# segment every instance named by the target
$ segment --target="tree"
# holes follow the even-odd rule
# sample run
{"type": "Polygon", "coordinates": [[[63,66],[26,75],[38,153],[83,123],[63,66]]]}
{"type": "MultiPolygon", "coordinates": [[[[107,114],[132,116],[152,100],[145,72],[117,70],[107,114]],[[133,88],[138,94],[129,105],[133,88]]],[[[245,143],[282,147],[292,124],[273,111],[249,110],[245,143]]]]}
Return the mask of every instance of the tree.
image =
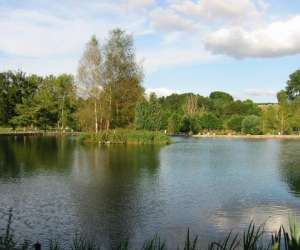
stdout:
{"type": "Polygon", "coordinates": [[[214,91],[216,92],[212,92],[209,97],[210,99],[215,100],[222,100],[224,102],[231,102],[233,101],[233,97],[229,94],[221,91],[214,91]]]}
{"type": "Polygon", "coordinates": [[[283,134],[288,133],[289,129],[289,125],[288,122],[290,114],[290,109],[289,105],[288,96],[287,92],[283,91],[280,91],[277,95],[277,97],[279,105],[279,123],[280,133],[283,134]]]}
{"type": "Polygon", "coordinates": [[[142,68],[136,63],[135,51],[132,36],[127,34],[122,29],[116,29],[111,31],[104,51],[105,57],[104,69],[105,79],[105,89],[108,105],[108,111],[110,118],[107,124],[107,128],[111,127],[124,127],[135,121],[134,120],[136,106],[143,94],[144,90],[141,85],[143,78],[142,68]]]}
{"type": "Polygon", "coordinates": [[[234,100],[232,96],[227,93],[219,91],[215,91],[217,92],[212,92],[209,97],[212,102],[212,110],[215,114],[217,117],[222,118],[226,116],[227,107],[231,105],[232,104],[234,100]]]}
{"type": "Polygon", "coordinates": [[[15,115],[10,119],[9,123],[14,127],[29,127],[33,128],[35,124],[35,103],[34,99],[37,92],[43,80],[42,77],[35,75],[30,75],[26,77],[27,85],[31,87],[28,88],[28,93],[24,95],[23,93],[22,96],[22,101],[21,103],[17,103],[15,107],[15,115]]]}
{"type": "Polygon", "coordinates": [[[278,132],[279,125],[278,114],[278,105],[267,105],[267,107],[262,108],[262,117],[261,115],[262,123],[262,130],[263,134],[276,134],[276,132],[278,132]]]}
{"type": "Polygon", "coordinates": [[[180,132],[181,124],[181,118],[179,114],[178,113],[174,113],[169,117],[168,121],[167,128],[168,133],[172,134],[176,134],[176,133],[180,132]]]}
{"type": "Polygon", "coordinates": [[[181,124],[181,128],[180,131],[184,133],[189,133],[191,130],[191,121],[189,116],[185,115],[182,118],[181,124]]]}
{"type": "Polygon", "coordinates": [[[98,133],[98,102],[99,92],[103,87],[103,83],[104,83],[103,79],[102,70],[102,57],[97,38],[93,35],[91,39],[87,44],[84,52],[82,57],[79,62],[77,77],[79,82],[83,85],[87,92],[89,96],[93,99],[94,105],[94,116],[95,132],[98,133]]]}
{"type": "Polygon", "coordinates": [[[80,98],[78,102],[78,108],[75,115],[77,122],[77,126],[80,131],[91,131],[89,132],[95,131],[95,123],[94,125],[95,120],[94,113],[90,111],[94,109],[94,101],[92,98],[84,99],[80,98]]]}
{"type": "Polygon", "coordinates": [[[191,116],[197,113],[198,109],[198,103],[197,96],[196,96],[192,94],[188,96],[186,101],[184,109],[185,113],[191,116]]]}
{"type": "Polygon", "coordinates": [[[239,115],[233,115],[227,122],[227,128],[236,132],[241,132],[242,128],[242,122],[244,117],[239,115]]]}
{"type": "Polygon", "coordinates": [[[242,131],[244,134],[248,134],[257,135],[261,133],[260,126],[260,118],[257,116],[253,115],[249,115],[244,118],[242,122],[242,131]]]}
{"type": "Polygon", "coordinates": [[[137,128],[140,129],[144,129],[156,131],[161,129],[162,127],[162,109],[155,94],[153,92],[150,96],[149,101],[144,100],[139,103],[136,108],[135,123],[137,128]]]}
{"type": "Polygon", "coordinates": [[[290,107],[290,111],[292,115],[290,116],[289,120],[289,124],[292,131],[295,132],[299,133],[300,131],[300,97],[296,97],[292,102],[290,107]]]}
{"type": "Polygon", "coordinates": [[[74,127],[75,123],[73,115],[75,113],[76,109],[77,99],[76,92],[76,88],[74,82],[73,76],[72,75],[62,74],[55,78],[54,82],[55,86],[56,96],[56,100],[58,104],[58,110],[59,108],[58,117],[58,125],[62,130],[66,128],[67,127],[74,127]]]}
{"type": "Polygon", "coordinates": [[[201,119],[199,115],[200,114],[197,114],[190,117],[190,131],[194,134],[198,134],[202,128],[201,119]]]}
{"type": "Polygon", "coordinates": [[[297,70],[289,76],[289,80],[287,82],[286,90],[288,98],[291,100],[293,100],[297,97],[300,96],[300,70],[297,70]]]}
{"type": "Polygon", "coordinates": [[[211,113],[205,113],[207,114],[203,114],[200,119],[201,119],[201,127],[204,129],[212,130],[221,129],[222,127],[222,121],[215,115],[211,113]]]}
{"type": "Polygon", "coordinates": [[[56,79],[54,75],[50,75],[45,77],[42,81],[36,94],[34,97],[34,102],[35,106],[34,110],[35,114],[35,122],[37,126],[45,130],[51,127],[55,127],[58,123],[59,117],[59,108],[57,100],[57,89],[55,85],[55,81],[56,79]]]}
{"type": "Polygon", "coordinates": [[[137,104],[135,112],[135,125],[137,129],[144,129],[148,126],[149,112],[149,105],[146,99],[145,98],[141,98],[140,102],[137,104]]]}
{"type": "Polygon", "coordinates": [[[10,121],[13,117],[17,115],[16,108],[18,104],[21,104],[35,92],[37,88],[37,82],[29,79],[24,73],[20,71],[16,72],[9,71],[0,73],[0,124],[9,125],[10,121]]]}

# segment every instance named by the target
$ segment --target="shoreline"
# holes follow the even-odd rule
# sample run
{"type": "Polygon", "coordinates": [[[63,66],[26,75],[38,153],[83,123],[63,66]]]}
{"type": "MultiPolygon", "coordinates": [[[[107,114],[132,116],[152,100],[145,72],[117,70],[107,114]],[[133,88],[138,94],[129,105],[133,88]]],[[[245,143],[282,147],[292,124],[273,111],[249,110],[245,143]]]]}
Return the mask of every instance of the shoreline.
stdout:
{"type": "Polygon", "coordinates": [[[51,131],[0,131],[0,136],[26,136],[24,135],[29,136],[48,135],[80,135],[83,133],[81,132],[69,132],[51,131]]]}
{"type": "Polygon", "coordinates": [[[197,138],[216,138],[235,139],[274,139],[285,140],[287,139],[300,140],[300,135],[193,135],[190,137],[197,138]]]}

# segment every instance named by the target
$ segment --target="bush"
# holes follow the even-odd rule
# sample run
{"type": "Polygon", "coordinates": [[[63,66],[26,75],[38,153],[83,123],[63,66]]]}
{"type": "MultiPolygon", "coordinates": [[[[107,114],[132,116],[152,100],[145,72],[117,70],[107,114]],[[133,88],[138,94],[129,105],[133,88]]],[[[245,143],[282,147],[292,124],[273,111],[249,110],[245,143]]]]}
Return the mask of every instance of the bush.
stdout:
{"type": "Polygon", "coordinates": [[[261,134],[260,123],[260,119],[259,117],[254,115],[250,115],[245,117],[242,122],[242,131],[244,134],[248,134],[255,135],[261,134]]]}
{"type": "Polygon", "coordinates": [[[214,115],[215,114],[208,113],[203,115],[200,120],[201,127],[204,129],[213,130],[222,129],[223,125],[221,120],[214,115]]]}
{"type": "Polygon", "coordinates": [[[243,117],[238,115],[233,115],[227,122],[227,128],[236,132],[241,132],[242,130],[242,125],[243,117]]]}
{"type": "Polygon", "coordinates": [[[102,131],[98,133],[93,133],[83,134],[81,137],[81,141],[86,142],[98,143],[103,144],[168,144],[171,142],[169,136],[161,132],[157,131],[135,130],[119,129],[114,130],[110,130],[102,131]]]}
{"type": "Polygon", "coordinates": [[[174,113],[169,117],[168,121],[168,125],[167,126],[168,133],[175,134],[179,132],[180,132],[181,124],[181,118],[178,113],[174,113]]]}

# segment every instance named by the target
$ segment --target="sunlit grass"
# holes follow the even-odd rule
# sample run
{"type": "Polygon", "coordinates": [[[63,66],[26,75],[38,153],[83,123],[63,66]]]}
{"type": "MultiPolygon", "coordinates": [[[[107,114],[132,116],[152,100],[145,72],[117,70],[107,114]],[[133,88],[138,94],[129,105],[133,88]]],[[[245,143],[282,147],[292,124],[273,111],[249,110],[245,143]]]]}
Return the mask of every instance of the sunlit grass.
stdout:
{"type": "Polygon", "coordinates": [[[167,144],[171,143],[170,137],[162,132],[156,131],[135,130],[119,129],[114,130],[108,130],[102,131],[98,133],[87,133],[81,135],[81,140],[86,142],[90,142],[104,144],[167,144]]]}

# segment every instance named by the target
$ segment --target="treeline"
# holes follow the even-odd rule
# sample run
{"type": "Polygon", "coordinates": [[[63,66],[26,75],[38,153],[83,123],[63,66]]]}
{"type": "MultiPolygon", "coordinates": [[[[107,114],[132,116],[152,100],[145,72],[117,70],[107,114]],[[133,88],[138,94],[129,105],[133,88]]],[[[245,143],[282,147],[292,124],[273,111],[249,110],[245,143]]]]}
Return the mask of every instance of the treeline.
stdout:
{"type": "Polygon", "coordinates": [[[52,75],[44,77],[33,75],[27,76],[22,72],[13,72],[9,71],[0,73],[0,124],[3,126],[10,126],[14,128],[21,127],[25,127],[30,129],[39,128],[41,129],[70,127],[75,129],[77,125],[76,124],[75,112],[78,106],[75,86],[73,76],[64,74],[59,76],[54,76],[52,75]]]}
{"type": "Polygon", "coordinates": [[[194,134],[211,132],[222,134],[228,133],[245,134],[298,134],[300,130],[300,70],[298,70],[290,75],[286,88],[277,94],[278,104],[271,104],[259,105],[250,100],[241,101],[235,99],[228,93],[217,91],[212,93],[207,97],[191,93],[181,94],[173,94],[169,96],[157,98],[153,93],[148,100],[144,100],[137,105],[135,123],[137,128],[152,130],[167,130],[170,134],[185,133],[190,133],[194,134]]]}
{"type": "Polygon", "coordinates": [[[74,77],[70,75],[48,76],[26,75],[22,72],[14,72],[10,71],[0,73],[0,126],[5,127],[35,129],[54,129],[65,130],[70,129],[78,131],[92,131],[107,130],[113,128],[123,128],[132,125],[134,121],[136,104],[143,96],[144,90],[141,84],[143,79],[142,69],[136,61],[133,40],[132,36],[119,29],[111,30],[105,43],[102,47],[94,35],[88,43],[79,62],[77,75],[74,77]]]}
{"type": "Polygon", "coordinates": [[[153,94],[146,96],[142,87],[143,77],[143,69],[136,59],[133,37],[122,30],[116,29],[110,32],[104,44],[100,45],[95,35],[88,42],[79,63],[76,76],[65,74],[56,76],[52,75],[47,76],[29,75],[19,71],[15,72],[9,71],[0,73],[0,127],[24,128],[28,130],[41,129],[46,130],[53,129],[57,130],[92,131],[96,132],[118,128],[142,129],[155,131],[164,130],[170,134],[185,133],[190,133],[194,134],[211,132],[215,133],[272,134],[291,134],[300,133],[300,69],[289,76],[286,88],[277,94],[278,104],[271,104],[259,105],[250,100],[243,101],[235,100],[230,94],[219,91],[213,92],[207,97],[190,93],[172,95],[158,98],[153,94]]]}

